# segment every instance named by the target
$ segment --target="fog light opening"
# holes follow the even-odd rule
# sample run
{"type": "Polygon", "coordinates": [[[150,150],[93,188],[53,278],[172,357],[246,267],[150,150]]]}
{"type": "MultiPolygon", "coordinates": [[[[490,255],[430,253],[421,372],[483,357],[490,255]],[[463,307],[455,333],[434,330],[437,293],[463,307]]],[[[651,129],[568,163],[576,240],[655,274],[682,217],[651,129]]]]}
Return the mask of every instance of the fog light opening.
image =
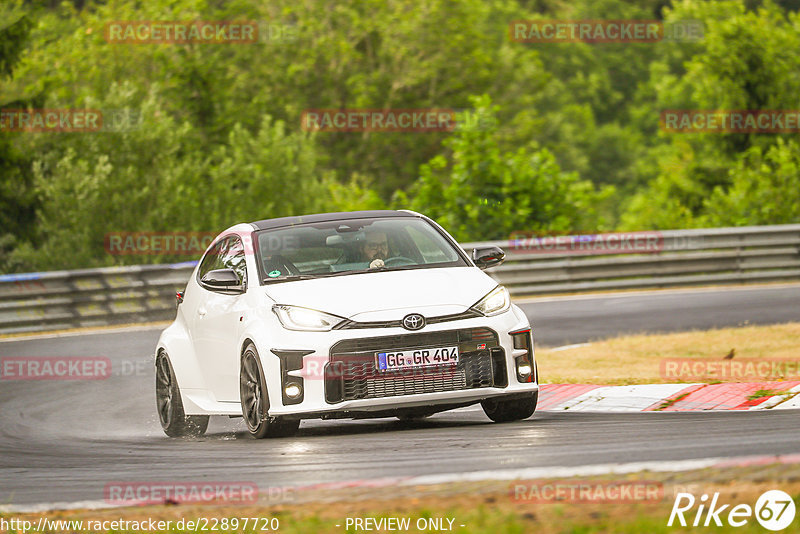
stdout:
{"type": "Polygon", "coordinates": [[[529,383],[533,382],[533,378],[534,368],[528,355],[517,356],[515,363],[517,378],[519,383],[529,383]]]}
{"type": "Polygon", "coordinates": [[[287,384],[284,389],[284,392],[288,398],[295,399],[299,397],[302,393],[302,389],[298,384],[294,383],[287,384]]]}

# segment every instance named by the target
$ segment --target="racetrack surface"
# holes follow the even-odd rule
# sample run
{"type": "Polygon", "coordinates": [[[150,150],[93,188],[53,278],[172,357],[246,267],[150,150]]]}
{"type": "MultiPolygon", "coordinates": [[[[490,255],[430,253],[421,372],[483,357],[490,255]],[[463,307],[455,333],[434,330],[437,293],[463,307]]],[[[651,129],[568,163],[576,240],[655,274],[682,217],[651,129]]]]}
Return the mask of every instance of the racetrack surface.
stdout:
{"type": "MultiPolygon", "coordinates": [[[[239,420],[213,419],[205,438],[177,441],[164,437],[156,418],[153,386],[152,353],[159,331],[148,329],[0,342],[0,356],[105,356],[111,359],[114,371],[109,379],[96,381],[0,381],[0,505],[103,500],[103,487],[110,482],[160,481],[228,481],[255,482],[261,488],[400,476],[520,468],[795,453],[800,437],[797,411],[698,413],[588,413],[538,412],[530,421],[494,425],[475,407],[437,415],[426,421],[407,424],[391,419],[351,421],[304,421],[297,437],[272,440],[252,441],[239,420]]],[[[637,293],[523,301],[522,306],[532,320],[538,342],[547,345],[574,343],[621,333],[668,331],[800,320],[800,286],[637,293]]]]}

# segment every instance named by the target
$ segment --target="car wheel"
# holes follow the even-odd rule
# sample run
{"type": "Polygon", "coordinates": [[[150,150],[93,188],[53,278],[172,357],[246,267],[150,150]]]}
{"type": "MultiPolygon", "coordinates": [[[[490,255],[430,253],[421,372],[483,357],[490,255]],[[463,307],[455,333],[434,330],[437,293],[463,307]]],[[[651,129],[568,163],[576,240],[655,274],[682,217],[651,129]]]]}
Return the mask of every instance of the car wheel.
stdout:
{"type": "Polygon", "coordinates": [[[507,422],[526,419],[534,414],[538,400],[538,392],[525,397],[516,397],[509,399],[485,399],[480,403],[486,415],[494,422],[507,422]]]}
{"type": "Polygon", "coordinates": [[[240,372],[240,395],[243,417],[252,436],[258,439],[287,436],[293,435],[299,428],[300,419],[287,419],[269,416],[269,399],[262,367],[254,345],[250,343],[246,348],[242,357],[240,372]]]}
{"type": "Polygon", "coordinates": [[[166,352],[162,350],[158,355],[156,362],[156,393],[157,409],[161,425],[166,435],[171,437],[200,436],[204,434],[209,422],[209,416],[186,416],[183,407],[180,392],[170,360],[166,352]]]}

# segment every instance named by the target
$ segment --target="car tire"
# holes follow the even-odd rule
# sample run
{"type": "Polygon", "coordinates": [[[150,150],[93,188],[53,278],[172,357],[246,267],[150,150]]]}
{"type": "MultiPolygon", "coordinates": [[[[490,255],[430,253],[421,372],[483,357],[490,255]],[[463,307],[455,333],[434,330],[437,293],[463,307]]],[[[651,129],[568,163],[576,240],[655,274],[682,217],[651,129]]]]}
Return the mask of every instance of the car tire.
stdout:
{"type": "Polygon", "coordinates": [[[156,361],[156,406],[162,428],[166,435],[170,437],[195,437],[202,436],[206,431],[209,421],[209,416],[196,415],[190,416],[185,415],[180,392],[172,365],[166,352],[162,350],[158,355],[156,361]]]}
{"type": "Polygon", "coordinates": [[[538,400],[538,392],[522,397],[516,397],[509,399],[485,399],[480,403],[486,415],[493,421],[498,423],[514,421],[526,419],[530,417],[534,414],[538,400]]]}
{"type": "Polygon", "coordinates": [[[240,398],[243,417],[249,432],[256,439],[291,436],[297,432],[300,423],[299,419],[289,419],[269,416],[269,398],[260,359],[253,343],[249,343],[243,352],[240,367],[240,398]]]}

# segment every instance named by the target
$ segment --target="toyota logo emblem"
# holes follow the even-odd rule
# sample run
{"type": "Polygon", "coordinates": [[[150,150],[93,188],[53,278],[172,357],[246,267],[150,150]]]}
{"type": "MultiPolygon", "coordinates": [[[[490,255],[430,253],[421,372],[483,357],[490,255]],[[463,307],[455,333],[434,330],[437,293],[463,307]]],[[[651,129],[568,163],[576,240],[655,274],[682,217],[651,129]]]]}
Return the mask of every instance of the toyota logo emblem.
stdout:
{"type": "Polygon", "coordinates": [[[402,323],[403,327],[408,330],[419,330],[425,326],[425,319],[422,315],[418,314],[409,314],[403,318],[402,323]]]}

